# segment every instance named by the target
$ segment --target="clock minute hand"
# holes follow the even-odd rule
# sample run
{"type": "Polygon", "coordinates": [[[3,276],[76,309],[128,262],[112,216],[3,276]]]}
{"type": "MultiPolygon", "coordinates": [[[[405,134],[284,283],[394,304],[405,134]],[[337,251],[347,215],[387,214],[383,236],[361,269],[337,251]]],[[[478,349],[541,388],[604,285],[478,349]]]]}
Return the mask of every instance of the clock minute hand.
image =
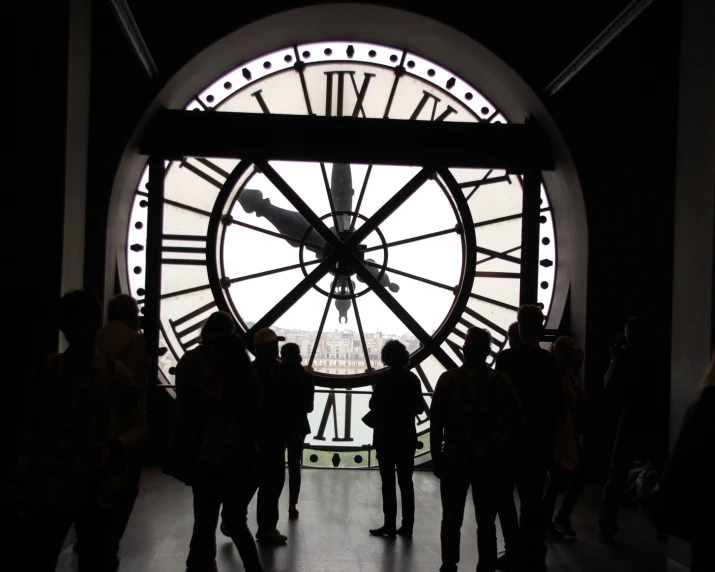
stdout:
{"type": "MultiPolygon", "coordinates": [[[[333,204],[336,211],[352,211],[352,199],[354,192],[352,185],[352,176],[350,164],[335,163],[332,168],[330,192],[333,200],[333,204]]],[[[337,222],[339,227],[339,231],[344,231],[350,228],[351,215],[346,214],[337,216],[337,222]]]]}
{"type": "MultiPolygon", "coordinates": [[[[245,189],[238,195],[238,201],[247,213],[254,213],[259,217],[264,217],[282,234],[301,240],[311,226],[308,222],[300,213],[275,206],[271,203],[269,198],[264,198],[261,191],[253,189],[245,189]]],[[[317,254],[322,254],[326,241],[312,228],[306,240],[312,244],[306,244],[305,248],[317,254]]],[[[292,247],[299,247],[299,242],[286,240],[292,247]]]]}

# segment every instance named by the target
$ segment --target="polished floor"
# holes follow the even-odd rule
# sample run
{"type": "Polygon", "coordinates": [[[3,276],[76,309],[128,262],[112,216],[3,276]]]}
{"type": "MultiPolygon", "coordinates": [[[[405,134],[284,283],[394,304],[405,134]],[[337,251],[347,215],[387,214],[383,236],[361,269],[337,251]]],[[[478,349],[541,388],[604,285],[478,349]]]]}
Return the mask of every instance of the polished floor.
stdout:
{"type": "MultiPolygon", "coordinates": [[[[303,475],[299,521],[289,521],[285,510],[281,515],[279,527],[289,538],[287,545],[276,548],[260,548],[261,557],[267,572],[436,572],[440,566],[439,531],[441,511],[437,479],[431,473],[417,472],[414,477],[417,501],[415,535],[412,540],[375,538],[368,535],[368,529],[381,524],[380,476],[376,471],[305,469],[303,475]]],[[[180,483],[162,475],[158,469],[149,468],[144,473],[141,492],[121,549],[121,572],[183,572],[192,525],[191,490],[180,483]]],[[[595,487],[588,487],[572,520],[580,536],[572,541],[549,542],[549,572],[657,572],[665,569],[665,544],[657,541],[644,513],[629,509],[622,510],[621,529],[617,545],[606,546],[597,541],[597,515],[599,492],[595,487]]],[[[468,503],[462,534],[462,553],[461,570],[474,570],[476,565],[476,529],[472,508],[468,503]]],[[[230,540],[218,532],[218,565],[221,572],[242,571],[243,567],[230,540]]],[[[60,557],[57,572],[70,572],[76,569],[75,557],[69,547],[60,557]]],[[[255,531],[255,497],[249,515],[250,528],[255,531]]]]}

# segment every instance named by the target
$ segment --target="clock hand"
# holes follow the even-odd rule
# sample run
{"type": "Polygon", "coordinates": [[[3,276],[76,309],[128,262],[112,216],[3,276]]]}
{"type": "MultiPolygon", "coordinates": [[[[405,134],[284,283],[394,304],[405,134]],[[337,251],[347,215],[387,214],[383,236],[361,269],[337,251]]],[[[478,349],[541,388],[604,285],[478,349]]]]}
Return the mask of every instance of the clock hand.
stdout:
{"type": "MultiPolygon", "coordinates": [[[[351,168],[349,164],[335,163],[332,169],[330,192],[333,199],[333,204],[336,211],[352,211],[352,199],[354,192],[352,185],[352,179],[351,168]]],[[[344,231],[350,228],[350,215],[345,214],[337,216],[338,225],[340,231],[344,231]]]]}
{"type": "MultiPolygon", "coordinates": [[[[386,272],[380,280],[380,284],[388,289],[393,292],[398,292],[400,288],[398,284],[391,282],[391,281],[386,272]]],[[[378,267],[370,265],[366,265],[366,267],[371,274],[377,279],[380,271],[378,267]]],[[[366,259],[366,262],[370,262],[376,264],[375,260],[371,259],[366,259]]],[[[364,280],[359,276],[356,277],[360,282],[364,283],[364,280]]]]}
{"type": "MultiPolygon", "coordinates": [[[[300,239],[304,236],[310,225],[300,213],[281,208],[271,204],[270,199],[264,198],[261,191],[252,189],[245,189],[239,194],[238,201],[247,213],[254,213],[259,217],[265,217],[280,233],[300,239]]],[[[322,254],[326,241],[313,228],[306,239],[311,245],[306,244],[305,248],[317,254],[322,254]]],[[[286,241],[294,247],[298,247],[299,243],[291,241],[286,241]]]]}
{"type": "MultiPolygon", "coordinates": [[[[344,318],[346,325],[348,321],[348,317],[347,313],[352,304],[352,299],[336,299],[335,305],[339,312],[339,323],[342,324],[344,318]]],[[[347,284],[348,277],[340,276],[338,279],[338,286],[336,289],[338,295],[350,295],[350,290],[347,284]]],[[[354,292],[354,281],[352,284],[354,292]]]]}

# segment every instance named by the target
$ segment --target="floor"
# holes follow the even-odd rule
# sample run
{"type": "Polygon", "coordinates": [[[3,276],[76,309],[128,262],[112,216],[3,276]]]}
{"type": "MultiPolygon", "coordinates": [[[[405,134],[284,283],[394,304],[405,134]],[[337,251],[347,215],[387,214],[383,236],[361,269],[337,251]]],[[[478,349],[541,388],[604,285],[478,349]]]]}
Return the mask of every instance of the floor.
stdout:
{"type": "MultiPolygon", "coordinates": [[[[303,475],[299,521],[288,521],[286,511],[282,513],[279,529],[289,536],[288,545],[276,548],[260,548],[261,557],[267,572],[436,572],[440,565],[439,531],[441,512],[437,479],[429,472],[416,472],[414,478],[417,502],[417,520],[413,540],[369,537],[368,529],[381,524],[380,476],[376,471],[305,469],[303,475]]],[[[141,492],[121,549],[121,572],[183,572],[192,527],[191,490],[152,467],[144,472],[141,492]]],[[[548,565],[549,572],[657,572],[665,569],[666,545],[657,540],[644,513],[626,508],[621,513],[621,533],[615,546],[605,546],[597,540],[597,515],[599,492],[596,487],[588,487],[571,521],[580,535],[572,541],[549,542],[548,565]]],[[[476,528],[472,509],[468,502],[462,534],[462,570],[474,570],[476,566],[476,528]]],[[[218,567],[223,572],[244,570],[229,539],[217,532],[219,544],[218,567]]],[[[60,557],[57,572],[70,572],[76,569],[76,558],[69,547],[60,557]]],[[[249,525],[255,532],[255,497],[249,513],[249,525]]]]}

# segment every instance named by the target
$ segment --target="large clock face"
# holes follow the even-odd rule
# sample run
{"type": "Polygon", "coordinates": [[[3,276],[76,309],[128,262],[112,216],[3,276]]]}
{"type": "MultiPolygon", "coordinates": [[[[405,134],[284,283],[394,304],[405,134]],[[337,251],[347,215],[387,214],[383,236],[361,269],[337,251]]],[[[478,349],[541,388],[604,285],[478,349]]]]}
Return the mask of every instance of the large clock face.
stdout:
{"type": "MultiPolygon", "coordinates": [[[[173,383],[175,364],[186,351],[196,346],[203,321],[218,308],[230,311],[248,341],[259,327],[269,326],[300,346],[305,365],[312,370],[318,391],[303,462],[308,466],[367,467],[377,463],[370,449],[372,431],[360,422],[381,369],[380,352],[385,341],[398,338],[411,351],[411,365],[429,395],[442,372],[461,364],[461,346],[466,330],[473,325],[488,329],[493,337],[491,361],[506,343],[506,328],[515,320],[520,290],[522,188],[520,175],[497,170],[453,169],[428,172],[421,167],[378,165],[211,159],[189,157],[166,163],[161,296],[161,345],[167,347],[159,368],[167,383],[173,383]]],[[[493,103],[448,70],[417,55],[394,48],[354,42],[334,42],[288,47],[241,65],[203,90],[185,108],[199,112],[235,112],[346,116],[421,121],[508,122],[493,103]]],[[[142,299],[144,288],[148,174],[145,170],[134,198],[126,253],[130,293],[142,299]]],[[[547,192],[542,186],[539,249],[539,302],[549,314],[557,264],[554,227],[547,192]]],[[[419,436],[418,457],[429,454],[429,416],[415,418],[419,436]]]]}

